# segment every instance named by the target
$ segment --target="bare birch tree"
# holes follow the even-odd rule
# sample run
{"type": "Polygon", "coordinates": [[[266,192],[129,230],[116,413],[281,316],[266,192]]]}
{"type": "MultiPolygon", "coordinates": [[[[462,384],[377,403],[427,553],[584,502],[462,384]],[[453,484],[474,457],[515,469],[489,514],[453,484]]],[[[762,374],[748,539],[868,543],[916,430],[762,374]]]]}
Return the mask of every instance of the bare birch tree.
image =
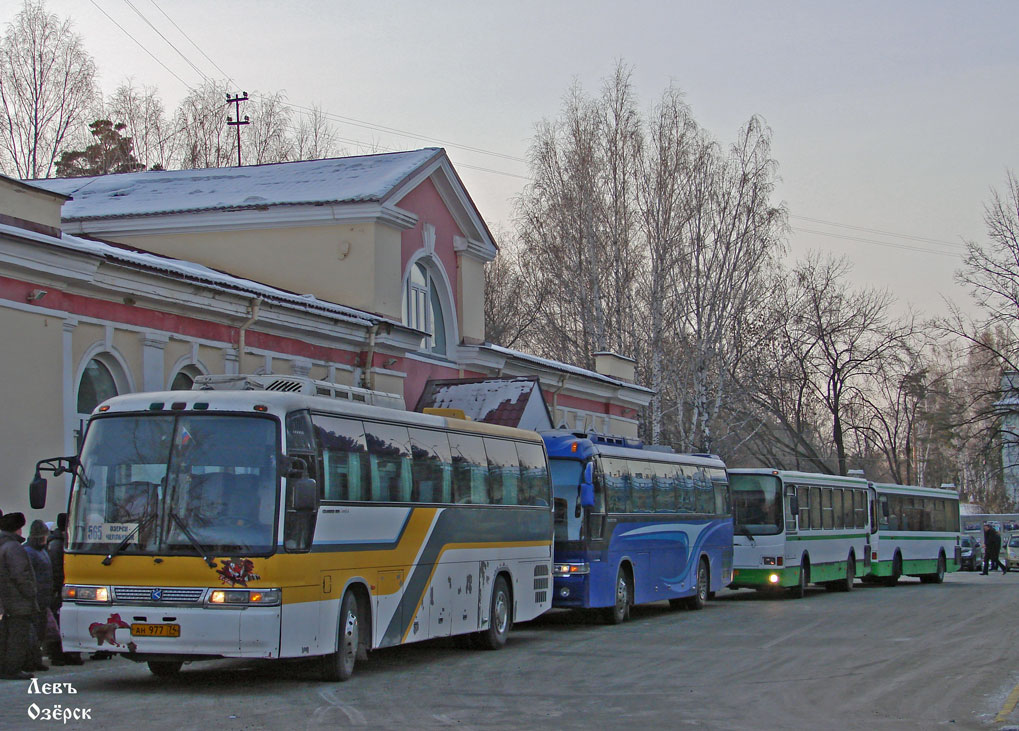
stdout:
{"type": "Polygon", "coordinates": [[[176,152],[175,157],[181,168],[205,168],[224,167],[236,164],[236,133],[232,127],[227,127],[225,100],[229,89],[224,81],[206,81],[196,89],[189,92],[177,107],[174,117],[176,152]]]}
{"type": "Polygon", "coordinates": [[[303,160],[323,159],[338,156],[344,153],[338,143],[336,131],[321,108],[314,104],[309,111],[299,113],[299,120],[293,130],[293,151],[294,159],[303,160]]]}
{"type": "Polygon", "coordinates": [[[3,116],[0,120],[0,163],[5,171],[22,178],[41,178],[50,176],[60,152],[76,131],[81,132],[81,140],[87,137],[86,124],[92,120],[88,113],[94,106],[97,95],[95,63],[84,48],[81,37],[73,32],[71,22],[46,12],[44,3],[26,0],[21,10],[7,27],[0,44],[0,100],[3,116]]]}
{"type": "Polygon", "coordinates": [[[251,97],[254,103],[250,113],[250,123],[244,127],[246,136],[242,146],[242,158],[245,164],[262,164],[283,162],[296,159],[291,134],[291,108],[287,105],[285,95],[282,91],[271,94],[256,94],[251,97]]]}
{"type": "Polygon", "coordinates": [[[132,79],[126,79],[109,97],[106,104],[106,115],[115,122],[123,123],[126,127],[126,133],[133,141],[135,158],[147,168],[165,169],[171,166],[171,155],[174,148],[174,133],[166,117],[164,106],[156,88],[147,86],[136,87],[132,79]]]}

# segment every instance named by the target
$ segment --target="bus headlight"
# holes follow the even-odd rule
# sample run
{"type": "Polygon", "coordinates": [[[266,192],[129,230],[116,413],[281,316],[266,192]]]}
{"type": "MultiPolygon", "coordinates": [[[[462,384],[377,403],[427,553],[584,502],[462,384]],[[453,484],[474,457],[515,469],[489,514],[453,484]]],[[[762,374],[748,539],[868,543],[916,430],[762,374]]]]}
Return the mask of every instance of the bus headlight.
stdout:
{"type": "Polygon", "coordinates": [[[771,573],[773,574],[769,574],[768,579],[771,584],[778,584],[780,580],[780,576],[775,573],[771,573]]]}
{"type": "Polygon", "coordinates": [[[64,601],[73,602],[103,603],[107,604],[111,603],[109,588],[104,586],[91,586],[65,585],[62,590],[62,597],[64,601]]]}
{"type": "Polygon", "coordinates": [[[590,564],[586,563],[558,563],[554,565],[553,572],[554,576],[561,577],[588,574],[590,573],[590,564]]]}
{"type": "Polygon", "coordinates": [[[268,606],[280,604],[281,590],[278,588],[268,589],[240,590],[236,589],[217,589],[210,592],[206,603],[211,606],[222,607],[268,606]]]}

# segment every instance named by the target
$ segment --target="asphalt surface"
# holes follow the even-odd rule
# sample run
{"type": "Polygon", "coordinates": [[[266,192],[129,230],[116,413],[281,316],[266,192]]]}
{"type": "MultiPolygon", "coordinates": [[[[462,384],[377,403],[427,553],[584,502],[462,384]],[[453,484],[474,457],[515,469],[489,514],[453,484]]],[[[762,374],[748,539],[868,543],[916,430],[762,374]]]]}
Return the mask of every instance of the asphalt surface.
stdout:
{"type": "Polygon", "coordinates": [[[723,591],[702,611],[672,610],[664,603],[635,608],[630,622],[613,628],[570,612],[554,611],[534,622],[516,627],[506,648],[496,652],[461,649],[450,639],[373,652],[348,683],[320,683],[307,663],[220,661],[189,664],[176,679],[156,679],[145,667],[117,657],[38,673],[39,683],[69,683],[61,694],[34,692],[28,681],[0,681],[0,727],[9,728],[53,727],[121,729],[255,729],[365,727],[404,729],[429,728],[567,728],[850,729],[1019,729],[1019,645],[1019,574],[983,576],[967,573],[949,575],[943,585],[925,585],[908,578],[895,588],[858,585],[850,594],[811,589],[803,600],[766,597],[749,591],[723,591]],[[58,705],[61,713],[77,708],[79,720],[43,721],[58,705]]]}

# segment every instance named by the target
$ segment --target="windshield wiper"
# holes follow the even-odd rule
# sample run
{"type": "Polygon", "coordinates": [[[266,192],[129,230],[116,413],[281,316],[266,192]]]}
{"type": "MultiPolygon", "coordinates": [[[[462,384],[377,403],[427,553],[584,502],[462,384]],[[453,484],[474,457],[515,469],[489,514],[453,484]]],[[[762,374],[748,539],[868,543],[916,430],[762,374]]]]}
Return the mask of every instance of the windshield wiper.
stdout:
{"type": "Polygon", "coordinates": [[[745,525],[739,525],[736,529],[739,533],[745,536],[750,540],[752,544],[756,544],[754,536],[745,525]]]}
{"type": "Polygon", "coordinates": [[[141,530],[145,529],[155,518],[157,514],[153,513],[144,519],[120,542],[116,548],[103,559],[101,563],[107,566],[111,564],[115,556],[125,549],[135,535],[139,534],[141,530]]]}
{"type": "Polygon", "coordinates": [[[208,555],[208,551],[200,544],[187,527],[183,520],[171,509],[169,513],[170,518],[175,522],[188,539],[191,545],[210,568],[216,568],[215,562],[210,559],[208,555]]]}

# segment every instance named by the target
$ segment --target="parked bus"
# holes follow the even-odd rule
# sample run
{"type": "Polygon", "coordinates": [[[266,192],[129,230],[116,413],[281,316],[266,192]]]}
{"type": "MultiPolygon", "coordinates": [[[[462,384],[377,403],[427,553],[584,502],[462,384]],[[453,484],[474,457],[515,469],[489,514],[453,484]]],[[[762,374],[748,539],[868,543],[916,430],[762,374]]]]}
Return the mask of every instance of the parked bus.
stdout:
{"type": "MultiPolygon", "coordinates": [[[[367,650],[437,637],[472,633],[477,644],[494,650],[504,644],[513,622],[530,620],[551,607],[552,529],[550,479],[544,445],[537,433],[311,395],[265,391],[196,390],[120,396],[100,405],[90,419],[79,456],[41,461],[42,471],[74,473],[70,498],[61,630],[65,651],[108,650],[147,664],[155,675],[176,674],[184,661],[215,658],[295,658],[319,656],[324,679],[346,680],[367,650]]],[[[32,485],[33,508],[45,502],[45,483],[38,474],[32,485]]]]}
{"type": "Polygon", "coordinates": [[[959,494],[954,490],[873,483],[872,488],[876,516],[871,536],[873,560],[868,578],[894,587],[901,576],[918,576],[924,583],[942,583],[946,571],[958,571],[961,564],[959,494]]]}
{"type": "Polygon", "coordinates": [[[809,584],[821,584],[831,590],[851,591],[856,576],[869,572],[871,555],[868,481],[858,478],[767,469],[736,469],[729,472],[734,509],[734,573],[732,587],[764,590],[785,588],[800,598],[809,584]]]}
{"type": "Polygon", "coordinates": [[[554,495],[555,554],[553,607],[600,608],[608,623],[620,623],[628,618],[631,605],[668,599],[673,607],[702,608],[712,592],[729,584],[732,575],[732,525],[728,487],[724,463],[716,457],[677,454],[644,447],[636,440],[558,431],[543,434],[550,461],[554,495]]]}

